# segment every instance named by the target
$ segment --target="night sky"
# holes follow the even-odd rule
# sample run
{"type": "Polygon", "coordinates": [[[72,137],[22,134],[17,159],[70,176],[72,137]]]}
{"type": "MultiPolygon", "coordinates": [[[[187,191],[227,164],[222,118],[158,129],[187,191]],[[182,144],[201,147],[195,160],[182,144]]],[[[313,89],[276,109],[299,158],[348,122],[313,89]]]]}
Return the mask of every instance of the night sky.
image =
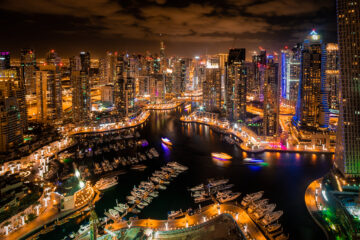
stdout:
{"type": "Polygon", "coordinates": [[[231,0],[206,1],[184,0],[120,0],[116,1],[108,0],[0,0],[0,19],[1,29],[0,50],[10,50],[16,58],[20,49],[26,47],[34,47],[39,58],[49,49],[54,48],[63,57],[75,55],[82,50],[89,50],[93,56],[102,56],[106,50],[127,50],[131,52],[159,51],[160,33],[165,42],[167,55],[191,56],[209,53],[227,52],[230,47],[244,47],[249,51],[257,50],[259,46],[272,50],[277,50],[286,45],[290,46],[303,40],[314,26],[322,36],[325,42],[336,42],[336,21],[335,0],[231,0]]]}

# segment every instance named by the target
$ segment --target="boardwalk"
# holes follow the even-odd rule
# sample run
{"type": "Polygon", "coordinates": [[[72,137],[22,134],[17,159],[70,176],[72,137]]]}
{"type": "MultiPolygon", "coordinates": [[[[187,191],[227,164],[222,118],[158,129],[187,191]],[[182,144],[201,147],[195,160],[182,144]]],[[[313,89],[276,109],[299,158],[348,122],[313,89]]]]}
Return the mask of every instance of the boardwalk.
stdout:
{"type": "Polygon", "coordinates": [[[203,223],[211,219],[218,217],[220,214],[227,213],[233,216],[236,221],[238,225],[246,225],[247,230],[247,234],[254,238],[258,240],[265,240],[266,238],[256,225],[242,208],[233,204],[213,204],[203,208],[201,212],[190,216],[186,214],[184,217],[177,219],[161,220],[147,219],[143,219],[135,220],[130,222],[126,221],[118,222],[111,224],[106,225],[105,228],[109,229],[112,231],[117,231],[121,229],[132,227],[137,227],[150,228],[156,231],[169,231],[178,229],[182,229],[198,225],[203,223]]]}

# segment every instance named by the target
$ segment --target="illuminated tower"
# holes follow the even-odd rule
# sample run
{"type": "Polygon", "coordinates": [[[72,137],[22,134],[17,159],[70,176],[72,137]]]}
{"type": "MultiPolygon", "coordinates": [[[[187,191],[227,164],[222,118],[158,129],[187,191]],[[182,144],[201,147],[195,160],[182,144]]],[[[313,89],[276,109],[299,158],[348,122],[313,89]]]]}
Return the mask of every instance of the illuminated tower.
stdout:
{"type": "Polygon", "coordinates": [[[283,102],[293,107],[297,106],[296,105],[296,101],[298,93],[298,89],[300,73],[300,56],[299,51],[300,47],[298,43],[293,49],[290,49],[286,46],[281,52],[281,98],[283,102]]]}
{"type": "Polygon", "coordinates": [[[135,105],[135,78],[131,77],[130,70],[130,60],[128,54],[119,54],[117,57],[117,62],[116,66],[117,78],[114,87],[114,103],[116,108],[118,112],[121,117],[127,117],[134,111],[135,105]]]}
{"type": "Polygon", "coordinates": [[[205,78],[203,82],[203,102],[204,106],[207,111],[219,111],[221,108],[221,71],[219,65],[219,59],[216,55],[216,57],[210,57],[207,59],[207,63],[205,73],[205,78]]]}
{"type": "Polygon", "coordinates": [[[279,84],[278,63],[274,63],[274,59],[272,55],[267,56],[267,62],[266,66],[264,82],[264,100],[263,107],[264,111],[263,126],[263,134],[266,136],[274,136],[278,134],[279,122],[279,84]]]}
{"type": "Polygon", "coordinates": [[[3,69],[10,69],[10,52],[8,51],[0,51],[0,70],[3,69]]]}
{"type": "Polygon", "coordinates": [[[90,79],[89,75],[90,67],[90,52],[81,52],[79,57],[73,57],[73,61],[70,61],[76,66],[71,66],[71,77],[70,75],[72,86],[72,105],[73,119],[74,123],[78,123],[88,121],[91,109],[90,86],[90,79]]]}
{"type": "Polygon", "coordinates": [[[61,79],[60,75],[56,69],[56,65],[46,65],[39,67],[39,71],[36,71],[36,88],[37,110],[37,121],[45,123],[53,123],[57,120],[62,120],[62,96],[61,79]]]}
{"type": "Polygon", "coordinates": [[[16,147],[23,142],[23,131],[25,128],[27,121],[27,116],[25,100],[25,91],[19,74],[17,70],[11,69],[6,70],[0,70],[0,152],[6,152],[16,147]]]}
{"type": "Polygon", "coordinates": [[[20,61],[20,69],[22,81],[25,83],[26,94],[35,94],[36,90],[36,81],[35,77],[36,65],[35,51],[32,49],[27,48],[21,50],[20,61]]]}
{"type": "Polygon", "coordinates": [[[358,178],[360,175],[360,90],[359,92],[360,84],[360,47],[360,36],[359,38],[360,26],[359,22],[360,16],[360,0],[337,0],[338,31],[338,38],[340,58],[340,111],[337,132],[335,158],[335,165],[345,177],[352,178],[358,178]]]}
{"type": "Polygon", "coordinates": [[[340,78],[339,63],[339,53],[338,44],[334,43],[328,43],[326,46],[326,56],[327,54],[326,63],[326,85],[329,93],[328,97],[328,101],[329,107],[331,112],[337,114],[339,113],[339,100],[340,96],[339,85],[340,78]]]}
{"type": "Polygon", "coordinates": [[[240,48],[238,49],[230,49],[226,65],[226,76],[225,83],[226,93],[225,91],[226,99],[226,105],[227,115],[230,120],[234,121],[238,121],[245,122],[246,118],[246,112],[247,74],[245,64],[245,48],[240,48]]]}
{"type": "Polygon", "coordinates": [[[325,65],[326,63],[326,52],[319,35],[313,30],[304,42],[304,43],[301,53],[301,67],[299,87],[298,97],[296,109],[296,113],[293,119],[293,123],[300,129],[311,131],[327,130],[329,121],[328,98],[328,93],[326,87],[325,65]]]}

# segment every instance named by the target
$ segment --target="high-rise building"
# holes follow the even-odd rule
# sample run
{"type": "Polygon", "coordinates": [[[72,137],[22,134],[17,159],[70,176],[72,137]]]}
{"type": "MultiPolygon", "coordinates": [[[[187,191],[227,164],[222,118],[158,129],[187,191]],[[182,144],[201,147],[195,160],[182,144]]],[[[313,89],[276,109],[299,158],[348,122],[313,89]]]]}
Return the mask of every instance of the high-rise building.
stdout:
{"type": "Polygon", "coordinates": [[[20,71],[22,80],[25,84],[26,94],[35,94],[36,92],[36,81],[35,77],[36,65],[35,51],[32,49],[26,48],[21,50],[20,61],[20,71]]]}
{"type": "Polygon", "coordinates": [[[85,51],[81,52],[80,53],[81,69],[82,72],[85,72],[86,75],[89,75],[90,69],[90,53],[88,52],[83,52],[85,51]]]}
{"type": "Polygon", "coordinates": [[[11,65],[10,64],[10,52],[8,51],[0,51],[0,70],[3,69],[10,69],[11,65]]]}
{"type": "Polygon", "coordinates": [[[89,52],[81,52],[80,56],[76,56],[70,59],[70,67],[71,71],[70,78],[72,85],[72,103],[73,123],[82,123],[88,121],[91,109],[90,86],[90,75],[89,77],[90,69],[90,56],[89,52]]]}
{"type": "Polygon", "coordinates": [[[296,101],[298,93],[299,80],[300,74],[300,58],[299,49],[297,45],[292,49],[290,49],[286,46],[281,52],[281,96],[282,102],[286,103],[292,107],[296,107],[296,101]]]}
{"type": "Polygon", "coordinates": [[[278,63],[274,63],[274,58],[271,54],[267,58],[266,70],[265,71],[264,94],[263,110],[264,114],[263,123],[263,134],[266,136],[274,136],[278,134],[279,124],[279,95],[280,87],[279,82],[278,63]]]}
{"type": "Polygon", "coordinates": [[[25,91],[23,82],[17,69],[6,69],[4,70],[0,70],[0,152],[6,152],[16,147],[23,142],[23,132],[27,127],[27,115],[25,97],[25,91]]]}
{"type": "Polygon", "coordinates": [[[345,177],[352,178],[358,178],[360,175],[360,90],[360,47],[360,36],[359,38],[360,26],[359,22],[360,16],[360,0],[354,0],[350,1],[346,0],[337,0],[338,31],[338,38],[340,58],[340,108],[339,121],[337,131],[335,157],[335,165],[345,177]]]}
{"type": "Polygon", "coordinates": [[[14,94],[10,94],[10,96],[6,96],[2,89],[0,89],[0,152],[7,152],[12,149],[16,148],[17,146],[23,142],[23,131],[21,123],[20,112],[16,96],[14,94]]]}
{"type": "Polygon", "coordinates": [[[46,64],[50,65],[54,65],[56,66],[60,64],[61,60],[61,59],[58,55],[56,51],[53,49],[52,49],[47,53],[46,58],[46,64]]]}
{"type": "Polygon", "coordinates": [[[325,46],[323,45],[319,35],[318,35],[314,29],[308,36],[304,43],[301,53],[301,67],[299,87],[298,97],[295,116],[293,118],[293,122],[297,128],[313,132],[325,130],[328,128],[329,121],[328,98],[328,93],[326,90],[326,82],[325,73],[326,55],[325,46]]]}
{"type": "Polygon", "coordinates": [[[225,88],[226,110],[228,118],[233,121],[238,121],[245,122],[246,118],[246,106],[247,84],[247,73],[245,63],[245,48],[238,48],[236,49],[231,49],[230,48],[226,65],[226,69],[225,88]]]}
{"type": "Polygon", "coordinates": [[[114,102],[115,106],[121,117],[127,117],[134,112],[135,108],[135,79],[130,76],[130,63],[128,54],[119,54],[117,57],[116,71],[117,73],[117,79],[114,86],[114,102]]]}
{"type": "Polygon", "coordinates": [[[339,112],[339,104],[340,94],[339,83],[340,79],[339,62],[339,53],[338,44],[336,43],[328,43],[326,46],[326,56],[327,54],[326,63],[326,87],[328,92],[328,102],[329,108],[332,113],[338,114],[339,112]]]}
{"type": "Polygon", "coordinates": [[[203,82],[203,104],[206,110],[209,111],[220,111],[221,109],[221,72],[219,66],[219,59],[216,55],[215,57],[210,56],[207,60],[206,68],[205,73],[205,78],[203,82]]]}
{"type": "Polygon", "coordinates": [[[36,71],[36,88],[37,110],[37,121],[48,124],[54,123],[58,120],[62,120],[62,95],[61,78],[56,66],[54,65],[39,66],[39,71],[36,71]]]}
{"type": "Polygon", "coordinates": [[[12,68],[10,69],[0,70],[0,84],[1,88],[4,92],[4,96],[9,98],[10,94],[14,94],[17,100],[17,107],[20,114],[20,119],[23,130],[24,131],[28,130],[27,129],[28,124],[27,119],[27,108],[25,94],[25,85],[22,78],[21,78],[19,69],[17,68],[12,68]]]}
{"type": "Polygon", "coordinates": [[[266,50],[260,47],[260,54],[255,54],[252,56],[252,60],[254,67],[254,73],[253,86],[252,92],[255,94],[257,100],[262,101],[263,101],[263,95],[264,83],[266,64],[266,50]]]}

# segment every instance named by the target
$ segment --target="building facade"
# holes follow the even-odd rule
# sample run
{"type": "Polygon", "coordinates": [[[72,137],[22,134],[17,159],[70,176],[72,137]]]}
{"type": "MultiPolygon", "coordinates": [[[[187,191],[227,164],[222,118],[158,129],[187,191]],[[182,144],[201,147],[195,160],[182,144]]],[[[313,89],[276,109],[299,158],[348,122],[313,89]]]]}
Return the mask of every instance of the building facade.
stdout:
{"type": "Polygon", "coordinates": [[[337,0],[338,38],[340,58],[340,80],[341,84],[340,91],[340,107],[339,122],[337,130],[335,157],[335,165],[345,177],[352,178],[358,178],[360,175],[360,90],[360,47],[360,35],[359,37],[360,27],[359,21],[360,17],[360,0],[349,1],[345,0],[337,0]]]}

